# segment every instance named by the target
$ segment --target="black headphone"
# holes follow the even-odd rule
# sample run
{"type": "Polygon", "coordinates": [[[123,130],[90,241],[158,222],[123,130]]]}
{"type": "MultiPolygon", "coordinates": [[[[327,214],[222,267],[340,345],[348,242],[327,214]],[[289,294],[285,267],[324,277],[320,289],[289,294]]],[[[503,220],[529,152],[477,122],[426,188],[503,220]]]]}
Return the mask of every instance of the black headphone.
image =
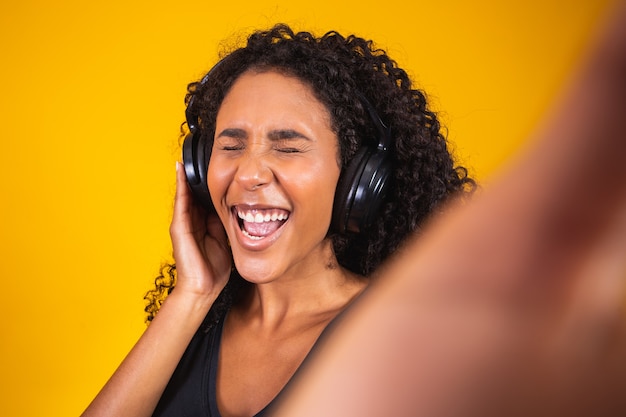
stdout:
{"type": "MultiPolygon", "coordinates": [[[[194,108],[194,102],[195,96],[192,96],[187,104],[185,113],[187,126],[189,131],[184,140],[182,150],[183,161],[187,182],[195,199],[209,212],[215,211],[208,188],[207,175],[211,149],[208,149],[203,140],[199,128],[198,112],[194,108]]],[[[220,61],[213,69],[206,74],[200,82],[200,85],[204,84],[214,70],[222,61],[220,61]]]]}
{"type": "MultiPolygon", "coordinates": [[[[331,226],[333,231],[343,234],[348,232],[356,234],[366,232],[376,218],[392,182],[391,131],[381,119],[372,105],[365,97],[359,94],[359,98],[368,113],[376,128],[376,137],[372,140],[363,140],[364,144],[357,152],[347,166],[342,169],[335,194],[331,226]]],[[[189,132],[183,143],[183,162],[188,183],[194,196],[200,204],[210,211],[214,210],[207,182],[207,174],[211,150],[205,143],[200,132],[198,114],[194,106],[194,97],[192,96],[187,105],[185,114],[189,132]]],[[[215,69],[223,61],[220,61],[198,84],[203,85],[215,69]]]]}

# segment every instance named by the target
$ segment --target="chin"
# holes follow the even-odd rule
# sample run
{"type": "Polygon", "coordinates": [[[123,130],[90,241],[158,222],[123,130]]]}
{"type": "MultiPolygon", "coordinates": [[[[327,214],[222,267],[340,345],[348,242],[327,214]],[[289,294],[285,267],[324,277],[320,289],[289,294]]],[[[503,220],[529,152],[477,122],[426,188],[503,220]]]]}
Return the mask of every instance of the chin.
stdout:
{"type": "Polygon", "coordinates": [[[239,275],[247,281],[254,284],[262,284],[274,281],[278,275],[275,269],[263,262],[255,262],[249,259],[243,262],[237,262],[235,257],[235,266],[239,275]]]}

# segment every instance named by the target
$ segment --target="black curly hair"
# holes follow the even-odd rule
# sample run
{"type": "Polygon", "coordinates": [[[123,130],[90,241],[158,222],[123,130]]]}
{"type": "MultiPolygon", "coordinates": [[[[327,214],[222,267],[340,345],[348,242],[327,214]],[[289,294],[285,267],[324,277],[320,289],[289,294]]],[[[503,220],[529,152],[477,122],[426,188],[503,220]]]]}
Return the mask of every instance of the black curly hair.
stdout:
{"type": "MultiPolygon", "coordinates": [[[[393,169],[393,183],[377,219],[365,235],[330,234],[337,260],[341,266],[367,277],[394,251],[408,235],[418,230],[428,216],[451,195],[461,192],[471,192],[476,186],[466,169],[455,164],[435,113],[429,109],[424,92],[414,88],[406,72],[371,41],[352,35],[345,37],[333,30],[318,38],[308,32],[295,32],[287,25],[279,24],[268,30],[254,32],[248,37],[246,45],[228,53],[203,81],[189,83],[185,101],[187,105],[193,96],[201,131],[208,146],[212,145],[217,113],[223,99],[235,81],[246,71],[275,71],[297,78],[311,87],[318,100],[325,105],[331,116],[332,128],[339,138],[341,164],[345,167],[363,144],[363,138],[375,137],[375,127],[360,97],[364,96],[375,108],[381,119],[391,128],[393,139],[392,159],[393,169]]],[[[175,265],[165,265],[155,283],[155,288],[146,294],[148,321],[153,318],[165,296],[173,289],[175,282],[175,265]]],[[[222,310],[231,301],[242,281],[235,270],[233,276],[213,310],[222,310]]]]}

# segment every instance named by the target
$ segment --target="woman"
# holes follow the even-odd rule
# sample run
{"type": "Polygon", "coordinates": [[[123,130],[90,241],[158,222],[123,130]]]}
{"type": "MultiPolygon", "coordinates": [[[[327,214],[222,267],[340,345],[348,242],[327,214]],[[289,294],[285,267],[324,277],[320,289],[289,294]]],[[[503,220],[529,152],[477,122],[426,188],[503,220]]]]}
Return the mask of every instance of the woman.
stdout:
{"type": "MultiPolygon", "coordinates": [[[[368,277],[447,197],[474,187],[464,168],[455,167],[435,114],[428,109],[423,92],[413,89],[407,74],[381,50],[365,39],[331,32],[319,38],[307,33],[295,33],[283,24],[266,31],[253,33],[245,46],[230,53],[200,82],[189,84],[187,116],[191,134],[186,141],[198,140],[202,144],[192,152],[206,152],[208,168],[200,161],[197,173],[203,183],[204,170],[210,198],[202,207],[202,186],[195,199],[185,183],[185,170],[177,163],[177,189],[171,231],[177,275],[158,280],[148,310],[152,323],[84,415],[181,415],[244,416],[263,415],[300,366],[326,327],[368,286],[368,277]],[[373,181],[362,189],[359,178],[363,170],[373,181]],[[175,281],[175,288],[160,307],[160,294],[169,292],[175,281]]],[[[187,178],[196,191],[195,178],[187,178]]]]}

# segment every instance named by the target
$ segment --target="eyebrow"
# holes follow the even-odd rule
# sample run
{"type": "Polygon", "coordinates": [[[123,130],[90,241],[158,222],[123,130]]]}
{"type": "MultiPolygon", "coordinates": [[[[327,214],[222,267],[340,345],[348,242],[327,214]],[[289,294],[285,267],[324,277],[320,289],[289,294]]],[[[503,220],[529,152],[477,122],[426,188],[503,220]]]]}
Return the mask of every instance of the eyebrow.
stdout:
{"type": "Polygon", "coordinates": [[[292,129],[280,129],[276,130],[269,131],[268,138],[273,141],[285,140],[296,139],[302,139],[309,140],[311,139],[299,132],[292,129]]]}
{"type": "Polygon", "coordinates": [[[226,128],[217,135],[217,137],[222,137],[224,136],[242,140],[247,138],[247,134],[243,129],[231,128],[226,128]]]}
{"type": "MultiPolygon", "coordinates": [[[[268,137],[271,141],[275,141],[295,139],[299,139],[312,140],[304,134],[292,129],[277,129],[269,132],[268,137]]],[[[234,128],[226,128],[217,135],[217,137],[230,137],[236,139],[245,140],[248,136],[244,129],[234,128]]]]}

